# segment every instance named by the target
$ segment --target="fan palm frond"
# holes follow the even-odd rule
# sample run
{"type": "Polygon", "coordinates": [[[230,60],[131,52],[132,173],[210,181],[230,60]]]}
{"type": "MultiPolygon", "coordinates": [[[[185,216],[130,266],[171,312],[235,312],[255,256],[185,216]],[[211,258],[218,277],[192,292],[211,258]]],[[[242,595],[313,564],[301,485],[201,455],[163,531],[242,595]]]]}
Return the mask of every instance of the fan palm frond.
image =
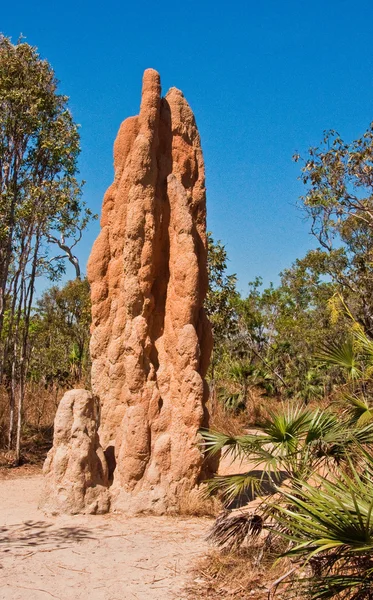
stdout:
{"type": "Polygon", "coordinates": [[[273,444],[275,450],[279,452],[294,452],[296,449],[301,439],[307,431],[310,422],[312,418],[312,413],[295,405],[289,405],[276,412],[270,411],[269,417],[264,423],[261,429],[267,438],[262,442],[273,444]]]}
{"type": "Polygon", "coordinates": [[[242,392],[229,392],[223,389],[219,394],[219,399],[222,403],[225,410],[233,412],[239,412],[245,409],[245,400],[243,396],[242,392]]]}
{"type": "Polygon", "coordinates": [[[221,476],[216,476],[212,479],[207,481],[207,493],[212,494],[218,492],[221,494],[226,504],[228,504],[238,497],[244,495],[251,497],[253,497],[261,491],[261,480],[255,475],[248,473],[231,475],[221,476]]]}
{"type": "Polygon", "coordinates": [[[316,354],[315,358],[327,364],[337,366],[346,370],[350,379],[355,380],[362,376],[362,372],[359,366],[353,338],[351,337],[341,343],[331,342],[323,347],[322,351],[316,354]]]}
{"type": "Polygon", "coordinates": [[[361,445],[366,445],[373,444],[373,422],[369,422],[369,423],[361,427],[355,427],[349,432],[350,438],[348,441],[349,443],[353,443],[361,445]]]}
{"type": "Polygon", "coordinates": [[[354,326],[353,334],[355,339],[357,343],[358,348],[369,358],[371,363],[373,360],[373,340],[368,337],[362,327],[357,323],[355,328],[354,326]]]}
{"type": "Polygon", "coordinates": [[[286,529],[286,537],[294,542],[293,547],[285,554],[294,556],[303,557],[308,560],[313,556],[328,552],[336,552],[339,558],[343,555],[351,558],[363,552],[373,552],[373,480],[359,475],[354,466],[350,463],[351,475],[347,475],[345,471],[339,471],[338,476],[330,480],[320,476],[315,476],[315,482],[311,485],[304,481],[297,482],[296,493],[291,490],[281,492],[286,503],[280,503],[276,506],[278,523],[286,529]]]}
{"type": "Polygon", "coordinates": [[[231,379],[236,382],[241,383],[248,379],[248,378],[254,374],[255,370],[254,365],[247,361],[238,361],[233,363],[232,363],[229,369],[228,374],[231,379]]]}
{"type": "Polygon", "coordinates": [[[369,404],[367,398],[363,396],[359,396],[355,394],[345,393],[342,397],[344,403],[347,405],[346,409],[346,413],[349,417],[352,424],[354,424],[359,427],[365,425],[373,420],[373,406],[369,404]]]}
{"type": "Polygon", "coordinates": [[[340,422],[335,414],[328,411],[317,409],[312,414],[311,420],[310,420],[305,441],[307,444],[324,438],[328,436],[330,437],[340,429],[340,422]]]}
{"type": "Polygon", "coordinates": [[[257,436],[248,434],[249,435],[236,436],[209,430],[200,430],[200,433],[203,439],[202,446],[204,451],[211,456],[217,455],[224,449],[226,453],[232,454],[234,458],[240,458],[242,459],[246,457],[256,448],[257,442],[257,436]]]}
{"type": "Polygon", "coordinates": [[[304,481],[298,481],[292,490],[278,490],[283,500],[275,505],[272,517],[276,522],[278,532],[291,542],[291,548],[282,556],[291,556],[301,567],[308,563],[314,570],[313,577],[300,580],[296,583],[301,596],[305,589],[308,596],[314,600],[321,598],[336,598],[354,600],[372,599],[373,584],[373,457],[363,450],[367,468],[361,474],[350,460],[348,472],[342,469],[330,480],[316,475],[312,485],[304,481]]]}
{"type": "Polygon", "coordinates": [[[300,597],[310,598],[308,600],[325,600],[335,598],[342,600],[372,600],[372,591],[373,569],[366,569],[363,573],[359,572],[359,564],[356,571],[349,569],[351,573],[344,575],[338,573],[321,577],[304,578],[297,581],[297,590],[300,597]]]}

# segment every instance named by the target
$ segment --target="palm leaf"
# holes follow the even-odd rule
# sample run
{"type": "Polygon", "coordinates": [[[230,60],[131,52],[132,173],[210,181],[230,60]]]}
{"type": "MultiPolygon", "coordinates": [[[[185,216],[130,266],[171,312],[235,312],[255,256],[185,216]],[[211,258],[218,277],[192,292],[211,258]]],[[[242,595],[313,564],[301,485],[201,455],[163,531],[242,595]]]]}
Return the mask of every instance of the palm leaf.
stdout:
{"type": "Polygon", "coordinates": [[[369,405],[368,400],[364,396],[360,396],[353,394],[345,393],[342,398],[347,405],[346,412],[349,417],[350,417],[350,421],[358,427],[363,426],[373,420],[373,406],[369,405]]]}
{"type": "Polygon", "coordinates": [[[359,324],[354,330],[353,334],[355,339],[356,340],[360,350],[372,361],[373,359],[373,342],[366,334],[359,324]]]}
{"type": "Polygon", "coordinates": [[[232,363],[229,369],[228,376],[234,381],[241,383],[248,379],[248,378],[254,374],[255,368],[252,364],[246,361],[242,361],[240,362],[236,362],[232,363]]]}
{"type": "Polygon", "coordinates": [[[322,439],[329,438],[340,429],[340,423],[336,415],[328,411],[323,411],[318,409],[312,413],[312,417],[309,424],[305,441],[307,444],[322,439]]]}
{"type": "Polygon", "coordinates": [[[252,497],[261,492],[261,479],[256,476],[249,473],[242,474],[221,476],[216,476],[212,479],[207,481],[207,492],[209,495],[218,492],[221,494],[226,504],[229,504],[236,498],[247,494],[252,497]]]}
{"type": "MultiPolygon", "coordinates": [[[[300,597],[308,597],[312,600],[338,598],[346,600],[371,600],[372,594],[373,575],[372,571],[361,573],[354,571],[346,575],[338,574],[329,575],[322,577],[305,578],[297,582],[297,590],[300,597]]],[[[345,571],[349,570],[348,565],[342,564],[341,566],[345,571]]]]}
{"type": "Polygon", "coordinates": [[[351,438],[351,442],[354,444],[364,445],[373,444],[373,422],[369,422],[368,424],[361,427],[356,427],[351,430],[350,434],[351,438]]]}
{"type": "Polygon", "coordinates": [[[297,406],[289,405],[285,408],[276,412],[269,411],[269,416],[264,423],[261,429],[267,437],[262,443],[272,444],[277,452],[288,452],[292,453],[296,449],[307,430],[312,417],[312,413],[297,406]]]}
{"type": "Polygon", "coordinates": [[[332,551],[342,556],[351,558],[356,555],[373,552],[373,479],[365,479],[360,476],[352,464],[349,465],[353,475],[349,476],[341,470],[336,478],[330,481],[322,477],[316,476],[312,486],[304,481],[298,482],[296,493],[289,491],[282,492],[285,503],[278,504],[275,518],[286,531],[286,537],[293,542],[293,547],[285,554],[304,558],[308,560],[313,556],[332,551]]]}
{"type": "Polygon", "coordinates": [[[248,434],[249,435],[236,436],[208,430],[200,430],[200,433],[203,439],[202,445],[203,451],[212,456],[219,454],[224,449],[226,454],[232,454],[233,458],[239,458],[243,459],[249,456],[251,451],[255,450],[257,443],[257,436],[248,434]]]}
{"type": "Polygon", "coordinates": [[[328,364],[340,367],[347,370],[348,374],[351,379],[356,379],[362,376],[362,372],[358,365],[353,339],[348,337],[343,343],[331,342],[323,347],[322,351],[315,355],[316,359],[328,364]]]}

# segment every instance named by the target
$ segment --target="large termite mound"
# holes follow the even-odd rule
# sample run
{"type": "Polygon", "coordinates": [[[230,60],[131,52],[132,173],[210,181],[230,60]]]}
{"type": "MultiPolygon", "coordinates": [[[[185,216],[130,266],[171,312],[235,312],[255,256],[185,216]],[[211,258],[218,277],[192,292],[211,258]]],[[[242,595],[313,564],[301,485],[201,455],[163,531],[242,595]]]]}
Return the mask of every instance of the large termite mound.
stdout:
{"type": "Polygon", "coordinates": [[[206,211],[204,165],[199,136],[193,113],[182,93],[174,87],[161,99],[160,77],[156,71],[149,69],[144,74],[140,115],[123,121],[114,146],[115,179],[104,197],[100,233],[93,247],[88,266],[92,303],[92,388],[101,403],[100,442],[116,465],[111,493],[114,508],[130,513],[145,511],[160,513],[177,510],[180,499],[197,485],[204,475],[203,457],[197,443],[198,428],[207,425],[205,407],[208,391],[204,380],[211,352],[211,331],[203,307],[207,283],[206,211]]]}

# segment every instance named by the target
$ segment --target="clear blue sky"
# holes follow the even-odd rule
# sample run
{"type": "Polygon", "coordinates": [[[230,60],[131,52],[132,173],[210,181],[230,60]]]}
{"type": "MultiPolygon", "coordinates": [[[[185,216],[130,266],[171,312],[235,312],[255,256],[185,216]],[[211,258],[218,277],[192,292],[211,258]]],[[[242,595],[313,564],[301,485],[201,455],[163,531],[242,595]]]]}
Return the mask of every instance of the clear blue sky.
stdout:
{"type": "MultiPolygon", "coordinates": [[[[344,0],[274,0],[266,1],[238,0],[229,2],[204,0],[164,1],[65,0],[57,3],[45,0],[2,2],[0,21],[0,31],[16,40],[21,32],[51,62],[61,83],[61,91],[69,96],[74,119],[81,124],[82,151],[80,163],[81,176],[86,180],[85,200],[98,213],[104,192],[112,180],[112,146],[121,120],[138,112],[143,69],[152,67],[160,71],[164,93],[171,85],[182,89],[195,113],[202,140],[206,166],[209,230],[226,244],[230,260],[229,271],[237,273],[242,291],[256,275],[262,275],[265,283],[278,282],[278,273],[315,245],[295,204],[303,189],[298,179],[299,165],[292,163],[292,155],[318,143],[325,129],[335,128],[347,141],[359,136],[373,119],[373,53],[372,40],[373,2],[344,0]]],[[[78,251],[83,267],[99,228],[96,223],[85,236],[78,251]]]]}

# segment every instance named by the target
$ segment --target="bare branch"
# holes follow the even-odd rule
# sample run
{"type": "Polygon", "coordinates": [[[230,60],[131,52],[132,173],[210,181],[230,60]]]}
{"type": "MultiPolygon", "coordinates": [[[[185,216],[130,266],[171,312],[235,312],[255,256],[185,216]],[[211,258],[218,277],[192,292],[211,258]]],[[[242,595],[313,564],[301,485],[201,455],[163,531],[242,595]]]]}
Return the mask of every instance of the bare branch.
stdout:
{"type": "Polygon", "coordinates": [[[56,237],[49,234],[46,236],[49,242],[57,245],[65,254],[61,256],[53,257],[50,262],[54,260],[66,259],[74,266],[76,274],[76,279],[81,279],[81,272],[78,258],[72,253],[72,249],[80,240],[82,236],[82,232],[83,231],[79,230],[79,236],[70,247],[66,242],[65,244],[65,237],[61,234],[60,240],[56,237]]]}

